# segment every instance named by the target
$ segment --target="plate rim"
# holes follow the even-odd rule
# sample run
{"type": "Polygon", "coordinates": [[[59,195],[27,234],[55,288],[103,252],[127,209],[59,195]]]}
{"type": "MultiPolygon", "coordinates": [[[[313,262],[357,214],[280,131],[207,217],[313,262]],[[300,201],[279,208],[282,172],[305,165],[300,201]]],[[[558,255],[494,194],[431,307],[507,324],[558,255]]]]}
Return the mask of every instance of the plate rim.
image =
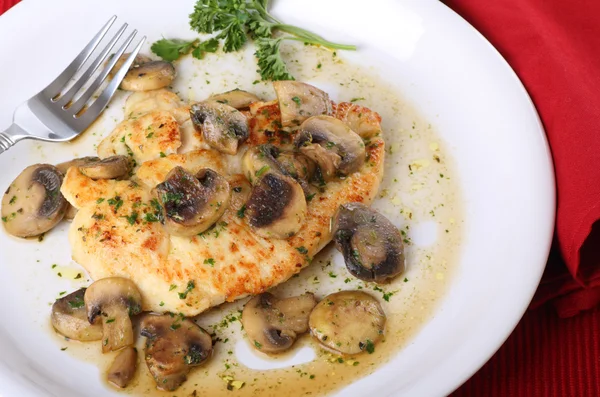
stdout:
{"type": "MultiPolygon", "coordinates": [[[[538,126],[543,136],[546,154],[549,160],[550,167],[546,171],[552,182],[551,188],[553,195],[549,200],[549,204],[552,208],[556,209],[556,188],[554,168],[552,158],[552,154],[545,133],[543,124],[532,100],[525,87],[514,70],[502,55],[480,32],[461,16],[445,4],[441,2],[436,2],[436,6],[440,6],[454,15],[462,24],[466,24],[472,32],[476,34],[495,54],[499,59],[521,89],[531,109],[537,120],[538,126]]],[[[497,352],[512,333],[523,315],[529,307],[529,303],[533,297],[541,279],[545,266],[541,266],[536,277],[537,281],[534,287],[530,289],[529,294],[528,304],[519,310],[515,310],[514,318],[515,320],[502,334],[497,336],[497,346],[493,349],[489,349],[487,353],[481,354],[474,367],[465,371],[461,379],[456,379],[452,388],[449,393],[457,389],[474,374],[497,352]]],[[[11,15],[22,12],[24,1],[21,1],[6,12],[0,18],[0,23],[2,25],[5,15],[11,15]]],[[[551,246],[553,233],[550,233],[547,241],[547,245],[544,249],[547,255],[551,246]]],[[[555,212],[552,212],[552,217],[551,222],[552,226],[551,230],[554,231],[555,219],[555,212]]]]}

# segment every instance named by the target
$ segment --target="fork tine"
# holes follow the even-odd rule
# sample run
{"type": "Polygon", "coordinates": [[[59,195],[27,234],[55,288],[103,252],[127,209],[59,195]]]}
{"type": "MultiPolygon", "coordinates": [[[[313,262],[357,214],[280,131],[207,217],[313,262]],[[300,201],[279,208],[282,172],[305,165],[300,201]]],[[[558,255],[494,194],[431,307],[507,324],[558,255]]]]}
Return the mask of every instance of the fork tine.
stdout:
{"type": "Polygon", "coordinates": [[[56,104],[63,107],[69,103],[77,93],[91,77],[101,64],[107,57],[109,53],[127,28],[128,24],[126,22],[110,41],[104,49],[84,73],[65,94],[60,97],[56,104]]]}
{"type": "Polygon", "coordinates": [[[127,74],[137,55],[141,49],[146,39],[145,35],[140,41],[108,85],[102,93],[78,119],[82,124],[86,126],[92,123],[104,109],[118,88],[126,74],[127,74]]]}
{"type": "Polygon", "coordinates": [[[49,98],[53,98],[60,93],[62,89],[87,60],[100,42],[104,37],[116,19],[117,15],[113,15],[109,20],[80,53],[55,80],[42,90],[42,93],[49,98]]]}
{"type": "Polygon", "coordinates": [[[67,111],[75,117],[81,110],[82,110],[86,103],[101,85],[124,52],[132,41],[138,30],[134,30],[122,45],[108,64],[104,68],[100,74],[81,96],[77,100],[67,111]]]}

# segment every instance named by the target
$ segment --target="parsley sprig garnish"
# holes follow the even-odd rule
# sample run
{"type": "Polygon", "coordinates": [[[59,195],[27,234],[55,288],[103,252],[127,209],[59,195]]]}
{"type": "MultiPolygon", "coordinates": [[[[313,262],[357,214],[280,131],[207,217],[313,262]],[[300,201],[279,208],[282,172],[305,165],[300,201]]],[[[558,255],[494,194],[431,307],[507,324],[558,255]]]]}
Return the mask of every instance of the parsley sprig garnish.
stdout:
{"type": "Polygon", "coordinates": [[[223,52],[233,52],[239,50],[250,38],[255,40],[257,48],[255,55],[258,61],[259,72],[263,80],[294,80],[281,55],[280,47],[283,40],[297,41],[313,45],[321,46],[331,49],[356,50],[355,46],[331,42],[316,34],[305,29],[284,23],[268,12],[269,0],[197,0],[193,13],[189,16],[191,29],[199,33],[208,34],[217,33],[214,38],[201,42],[197,39],[190,41],[163,39],[154,43],[151,48],[154,53],[166,60],[171,61],[191,52],[194,57],[202,59],[205,52],[217,52],[219,40],[223,41],[223,52]]]}

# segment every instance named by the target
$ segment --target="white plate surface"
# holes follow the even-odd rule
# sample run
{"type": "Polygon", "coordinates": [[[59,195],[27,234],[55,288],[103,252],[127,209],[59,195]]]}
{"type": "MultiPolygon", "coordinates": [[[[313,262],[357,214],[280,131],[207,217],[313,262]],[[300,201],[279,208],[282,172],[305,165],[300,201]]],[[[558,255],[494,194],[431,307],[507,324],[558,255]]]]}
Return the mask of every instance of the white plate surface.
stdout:
{"type": "MultiPolygon", "coordinates": [[[[285,20],[316,31],[333,40],[359,44],[379,73],[400,89],[428,120],[433,118],[456,163],[466,208],[466,230],[459,269],[445,298],[433,317],[411,343],[391,363],[340,392],[344,396],[375,394],[380,395],[442,396],[451,392],[476,371],[496,351],[517,324],[538,285],[548,253],[554,223],[554,183],[551,159],[543,129],[530,99],[515,74],[491,45],[464,21],[438,1],[403,1],[381,0],[371,1],[368,8],[363,0],[280,0],[272,11],[285,20]]],[[[154,41],[160,37],[193,37],[187,29],[187,18],[194,1],[143,0],[88,2],[73,0],[26,0],[0,18],[0,126],[9,126],[14,108],[52,80],[111,15],[116,14],[154,41]]],[[[108,394],[92,365],[83,365],[58,350],[47,334],[39,332],[41,319],[33,317],[31,308],[69,284],[35,285],[29,281],[38,270],[29,262],[41,257],[50,261],[68,258],[69,248],[52,243],[66,241],[53,232],[44,245],[21,243],[0,232],[0,396],[92,396],[108,394]]],[[[5,187],[26,165],[52,159],[52,150],[45,146],[44,156],[36,151],[37,143],[23,142],[0,157],[0,186],[5,187]]]]}

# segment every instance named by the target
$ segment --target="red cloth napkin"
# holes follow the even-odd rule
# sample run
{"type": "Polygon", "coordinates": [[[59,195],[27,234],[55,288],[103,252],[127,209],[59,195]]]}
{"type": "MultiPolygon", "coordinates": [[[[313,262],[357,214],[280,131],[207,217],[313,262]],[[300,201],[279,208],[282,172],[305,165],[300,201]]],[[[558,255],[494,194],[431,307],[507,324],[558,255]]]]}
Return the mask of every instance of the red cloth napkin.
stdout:
{"type": "Polygon", "coordinates": [[[21,0],[0,0],[0,15],[10,8],[14,5],[18,3],[21,0]]]}
{"type": "Polygon", "coordinates": [[[447,4],[466,19],[491,41],[517,73],[533,99],[545,127],[554,159],[558,194],[557,198],[556,247],[562,255],[563,263],[558,255],[552,256],[533,302],[535,307],[552,298],[560,316],[567,317],[600,304],[600,221],[600,162],[600,0],[565,1],[561,0],[447,0],[447,4]]]}

